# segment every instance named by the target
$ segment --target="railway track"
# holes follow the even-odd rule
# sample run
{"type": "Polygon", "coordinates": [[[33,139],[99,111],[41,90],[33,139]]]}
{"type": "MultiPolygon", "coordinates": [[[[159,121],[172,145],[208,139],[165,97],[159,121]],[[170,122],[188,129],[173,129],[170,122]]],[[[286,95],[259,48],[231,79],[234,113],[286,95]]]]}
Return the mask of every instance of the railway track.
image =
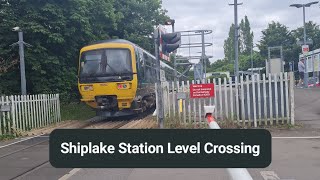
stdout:
{"type": "MultiPolygon", "coordinates": [[[[142,127],[148,128],[152,128],[155,126],[154,121],[152,124],[152,120],[148,120],[144,121],[143,119],[150,116],[152,110],[145,113],[143,113],[138,116],[134,117],[126,117],[121,119],[117,118],[105,121],[106,120],[102,118],[96,117],[86,120],[86,122],[78,128],[81,129],[113,129],[144,128],[142,127]]],[[[48,146],[49,140],[49,135],[44,135],[28,139],[24,141],[19,142],[12,145],[19,146],[24,146],[20,148],[20,149],[5,153],[4,155],[0,155],[0,161],[4,160],[19,153],[33,152],[33,149],[37,150],[36,149],[42,146],[48,146]]],[[[24,171],[20,172],[9,178],[11,180],[16,180],[21,179],[45,166],[49,165],[50,163],[48,159],[39,163],[28,168],[24,171]]]]}

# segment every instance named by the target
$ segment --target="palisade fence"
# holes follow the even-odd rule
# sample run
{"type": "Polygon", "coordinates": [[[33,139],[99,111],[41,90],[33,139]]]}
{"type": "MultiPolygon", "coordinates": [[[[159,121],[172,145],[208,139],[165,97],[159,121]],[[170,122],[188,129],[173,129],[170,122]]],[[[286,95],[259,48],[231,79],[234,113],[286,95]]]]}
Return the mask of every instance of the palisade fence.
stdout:
{"type": "Polygon", "coordinates": [[[172,121],[175,119],[179,119],[181,123],[196,123],[205,124],[204,117],[204,106],[209,105],[215,105],[215,118],[219,120],[225,120],[234,122],[240,125],[257,127],[261,125],[286,124],[290,124],[294,125],[294,75],[290,71],[290,73],[254,75],[255,76],[240,76],[239,80],[237,77],[233,83],[231,79],[208,79],[207,82],[188,82],[162,82],[163,97],[165,116],[165,121],[172,121]],[[190,99],[190,84],[200,84],[203,83],[215,83],[214,89],[215,97],[211,98],[190,99]],[[177,95],[180,96],[185,94],[185,99],[181,100],[177,100],[177,95]]]}
{"type": "Polygon", "coordinates": [[[11,134],[16,134],[33,129],[44,127],[61,121],[60,110],[59,94],[46,94],[41,95],[30,95],[8,96],[0,96],[0,135],[11,134]]]}

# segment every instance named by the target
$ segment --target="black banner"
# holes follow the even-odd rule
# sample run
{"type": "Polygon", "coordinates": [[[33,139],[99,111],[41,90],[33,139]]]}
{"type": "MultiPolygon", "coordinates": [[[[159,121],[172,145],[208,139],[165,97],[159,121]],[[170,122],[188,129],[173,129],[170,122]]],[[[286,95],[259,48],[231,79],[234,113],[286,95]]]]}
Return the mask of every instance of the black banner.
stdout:
{"type": "Polygon", "coordinates": [[[158,129],[146,130],[94,130],[62,129],[53,131],[50,136],[50,161],[53,166],[59,168],[264,168],[270,165],[271,161],[271,135],[269,131],[265,130],[251,130],[229,129],[214,130],[210,129],[200,130],[185,130],[171,129],[162,130],[158,129]]]}

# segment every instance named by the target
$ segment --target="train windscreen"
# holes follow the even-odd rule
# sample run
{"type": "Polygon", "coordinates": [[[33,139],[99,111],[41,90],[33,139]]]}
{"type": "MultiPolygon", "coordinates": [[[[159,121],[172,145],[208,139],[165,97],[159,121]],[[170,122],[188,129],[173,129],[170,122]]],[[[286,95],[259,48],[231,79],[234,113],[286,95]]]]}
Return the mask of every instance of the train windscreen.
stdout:
{"type": "Polygon", "coordinates": [[[85,82],[103,82],[112,81],[131,80],[133,75],[132,70],[130,50],[126,49],[100,49],[98,50],[87,51],[82,53],[80,66],[81,66],[80,71],[80,81],[85,82]]]}

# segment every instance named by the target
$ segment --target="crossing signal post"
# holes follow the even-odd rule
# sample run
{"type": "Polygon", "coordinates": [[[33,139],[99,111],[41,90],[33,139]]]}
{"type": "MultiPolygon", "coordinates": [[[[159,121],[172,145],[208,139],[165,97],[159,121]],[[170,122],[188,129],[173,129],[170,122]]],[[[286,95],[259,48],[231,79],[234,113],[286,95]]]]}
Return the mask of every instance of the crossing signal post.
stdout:
{"type": "MultiPolygon", "coordinates": [[[[175,33],[167,33],[161,34],[161,51],[160,56],[161,56],[166,60],[170,60],[170,53],[174,52],[180,47],[181,41],[181,33],[177,32],[175,33]],[[168,58],[168,59],[165,58],[169,57],[168,58]]],[[[174,63],[174,80],[177,81],[176,61],[176,59],[175,58],[174,63]]]]}
{"type": "Polygon", "coordinates": [[[161,68],[160,61],[162,59],[169,61],[170,61],[170,53],[174,51],[178,48],[179,48],[181,39],[181,34],[179,33],[165,33],[165,32],[161,26],[159,26],[159,27],[155,29],[154,35],[155,51],[155,56],[157,61],[156,65],[157,73],[157,90],[156,88],[157,94],[157,115],[160,129],[164,128],[164,117],[163,98],[163,94],[161,86],[161,79],[160,72],[161,68]]]}
{"type": "Polygon", "coordinates": [[[162,34],[162,52],[167,55],[171,54],[170,53],[175,51],[180,46],[181,42],[181,34],[177,32],[178,33],[172,33],[162,34]]]}

